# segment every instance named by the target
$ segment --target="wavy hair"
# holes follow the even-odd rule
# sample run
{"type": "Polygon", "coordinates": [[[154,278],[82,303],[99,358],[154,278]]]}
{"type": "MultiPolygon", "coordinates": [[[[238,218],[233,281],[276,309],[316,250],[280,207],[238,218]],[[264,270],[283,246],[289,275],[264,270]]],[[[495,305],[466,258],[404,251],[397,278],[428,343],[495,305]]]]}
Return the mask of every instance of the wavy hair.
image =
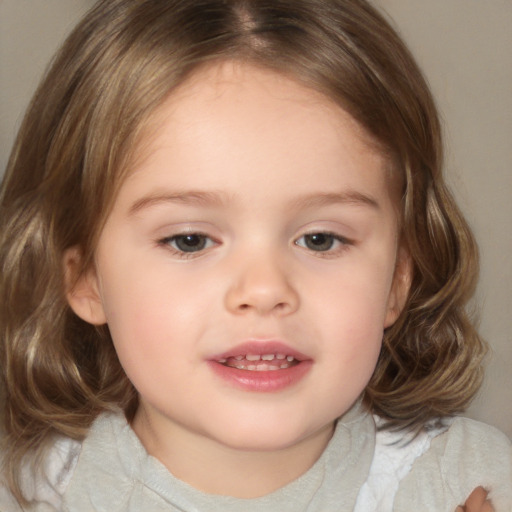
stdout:
{"type": "Polygon", "coordinates": [[[284,73],[326,95],[354,117],[388,157],[401,188],[399,204],[402,242],[409,251],[413,266],[412,286],[405,308],[396,323],[386,331],[377,367],[364,395],[371,409],[388,420],[390,426],[417,428],[430,418],[461,412],[475,393],[481,380],[481,361],[486,348],[465,312],[474,288],[477,270],[477,251],[470,231],[449,192],[442,177],[442,145],[440,123],[429,88],[410,53],[386,19],[364,0],[102,0],[91,10],[64,43],[33,98],[15,143],[0,193],[0,367],[4,398],[3,428],[7,479],[16,496],[22,499],[18,474],[24,459],[36,460],[56,433],[80,440],[100,411],[121,407],[131,420],[137,407],[137,395],[118,362],[107,327],[92,327],[73,314],[66,301],[62,259],[65,250],[73,246],[81,247],[84,272],[91,264],[97,239],[128,168],[132,152],[154,110],[199,67],[214,60],[240,59],[284,73]]]}

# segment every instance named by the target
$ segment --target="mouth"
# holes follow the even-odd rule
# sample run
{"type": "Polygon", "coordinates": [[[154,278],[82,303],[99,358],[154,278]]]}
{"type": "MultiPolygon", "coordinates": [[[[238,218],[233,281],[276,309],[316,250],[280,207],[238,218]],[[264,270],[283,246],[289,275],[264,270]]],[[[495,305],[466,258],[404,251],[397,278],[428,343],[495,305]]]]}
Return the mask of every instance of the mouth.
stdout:
{"type": "Polygon", "coordinates": [[[288,369],[300,363],[293,355],[287,355],[284,353],[260,354],[251,354],[239,355],[232,357],[219,359],[217,362],[227,367],[250,371],[274,371],[288,369]]]}
{"type": "Polygon", "coordinates": [[[280,391],[296,384],[304,378],[311,368],[313,363],[312,359],[280,342],[249,342],[238,346],[227,352],[214,357],[209,360],[212,370],[227,383],[245,391],[280,391]]]}

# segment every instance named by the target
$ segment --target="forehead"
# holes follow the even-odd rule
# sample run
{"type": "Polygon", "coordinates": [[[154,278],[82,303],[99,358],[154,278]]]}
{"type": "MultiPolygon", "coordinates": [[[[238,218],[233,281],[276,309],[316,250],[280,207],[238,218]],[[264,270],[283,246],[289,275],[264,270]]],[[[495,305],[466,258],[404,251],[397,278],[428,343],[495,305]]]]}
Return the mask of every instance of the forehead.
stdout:
{"type": "Polygon", "coordinates": [[[250,185],[249,174],[255,182],[262,178],[280,180],[284,171],[289,171],[288,179],[292,180],[295,174],[302,177],[304,192],[315,187],[322,174],[320,170],[325,167],[355,170],[354,175],[365,173],[361,166],[378,167],[383,170],[376,186],[387,183],[387,159],[360,124],[338,105],[321,93],[277,72],[238,61],[225,61],[202,67],[171,93],[167,99],[154,113],[145,127],[136,147],[129,180],[143,181],[148,169],[165,181],[170,173],[184,186],[190,188],[189,180],[200,179],[203,185],[215,188],[229,189],[244,175],[244,183],[250,185]]]}
{"type": "Polygon", "coordinates": [[[315,116],[323,124],[335,129],[338,125],[348,125],[361,142],[374,151],[383,153],[381,146],[360,124],[329,97],[309,86],[303,84],[296,78],[252,63],[239,60],[219,60],[198,67],[186,80],[173,89],[163,104],[158,107],[144,124],[138,138],[141,150],[150,143],[155,141],[155,137],[165,123],[172,118],[183,128],[191,125],[200,113],[202,117],[201,122],[218,120],[220,111],[225,115],[228,111],[226,107],[230,107],[233,117],[258,119],[261,112],[268,118],[278,118],[284,114],[288,116],[295,110],[298,118],[309,112],[312,121],[315,116]],[[323,114],[321,121],[318,114],[323,114]]]}

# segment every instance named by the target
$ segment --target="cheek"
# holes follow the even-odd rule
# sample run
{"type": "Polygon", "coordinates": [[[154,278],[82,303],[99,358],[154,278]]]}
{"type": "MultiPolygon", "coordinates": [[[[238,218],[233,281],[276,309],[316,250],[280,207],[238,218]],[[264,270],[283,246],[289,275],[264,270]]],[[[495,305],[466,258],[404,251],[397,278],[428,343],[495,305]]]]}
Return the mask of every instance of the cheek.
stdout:
{"type": "Polygon", "coordinates": [[[381,262],[364,264],[363,260],[357,265],[348,265],[337,272],[332,272],[328,279],[323,279],[321,283],[312,281],[311,286],[314,290],[311,297],[316,304],[320,315],[325,316],[330,325],[341,324],[344,332],[351,332],[354,338],[365,337],[364,332],[372,339],[376,333],[382,334],[386,317],[392,280],[392,263],[385,265],[381,262]]]}
{"type": "Polygon", "coordinates": [[[319,359],[326,383],[325,396],[327,403],[331,404],[337,415],[343,414],[361,394],[368,384],[375,370],[381,349],[383,333],[382,327],[378,323],[374,322],[365,314],[358,318],[354,309],[347,311],[330,324],[331,341],[319,359]]]}
{"type": "Polygon", "coordinates": [[[182,371],[189,356],[183,349],[183,344],[178,341],[183,340],[185,333],[177,319],[176,304],[163,303],[154,296],[138,296],[138,300],[129,295],[118,301],[113,317],[109,319],[109,327],[118,358],[127,376],[141,396],[158,397],[158,391],[167,386],[170,381],[183,379],[182,371]]]}
{"type": "MultiPolygon", "coordinates": [[[[345,379],[349,376],[349,380],[366,383],[374,371],[381,348],[383,335],[382,320],[377,321],[365,311],[361,313],[354,308],[347,308],[343,313],[339,313],[337,318],[333,318],[332,322],[324,324],[328,327],[329,341],[322,356],[327,361],[333,361],[332,365],[334,375],[343,374],[345,379]]],[[[376,311],[376,317],[382,318],[381,311],[376,311]]]]}
{"type": "Polygon", "coordinates": [[[320,290],[316,292],[323,295],[322,299],[317,301],[316,312],[318,328],[322,331],[321,335],[327,340],[323,356],[327,362],[331,359],[332,378],[337,381],[341,378],[358,386],[364,387],[374,371],[381,348],[391,279],[381,267],[377,266],[374,272],[364,270],[340,273],[320,290]]]}
{"type": "Polygon", "coordinates": [[[194,276],[186,275],[178,269],[170,269],[164,264],[157,265],[152,261],[147,261],[142,257],[120,262],[114,267],[106,268],[105,275],[102,281],[106,284],[102,288],[102,297],[109,324],[117,324],[123,321],[124,330],[130,332],[139,329],[144,332],[149,328],[158,328],[181,318],[185,321],[194,313],[195,306],[202,300],[203,294],[197,292],[201,284],[194,281],[194,276]]]}
{"type": "Polygon", "coordinates": [[[191,350],[201,337],[205,322],[204,317],[212,302],[211,297],[206,294],[197,292],[199,283],[191,282],[190,276],[183,276],[181,272],[171,274],[151,266],[141,265],[134,262],[124,263],[107,269],[103,281],[107,285],[102,288],[102,298],[109,328],[119,358],[130,379],[136,381],[141,372],[158,372],[160,367],[167,369],[190,357],[191,350]]]}

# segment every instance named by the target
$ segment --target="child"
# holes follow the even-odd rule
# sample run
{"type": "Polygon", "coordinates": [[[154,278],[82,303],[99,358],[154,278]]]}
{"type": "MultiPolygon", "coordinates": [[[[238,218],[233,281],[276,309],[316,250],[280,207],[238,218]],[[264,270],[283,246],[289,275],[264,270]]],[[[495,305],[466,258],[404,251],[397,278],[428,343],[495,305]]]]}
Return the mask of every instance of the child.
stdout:
{"type": "MultiPolygon", "coordinates": [[[[1,361],[4,395],[3,487],[0,493],[0,510],[129,511],[454,511],[478,485],[484,485],[497,512],[512,510],[512,448],[507,438],[489,427],[452,416],[465,408],[480,384],[484,346],[463,310],[475,284],[476,252],[470,232],[446,188],[441,173],[442,152],[439,123],[430,92],[410,55],[389,25],[364,0],[101,0],[69,37],[33,100],[13,151],[1,191],[1,361]]],[[[466,503],[466,510],[490,510],[486,492],[478,488],[466,503]]]]}

